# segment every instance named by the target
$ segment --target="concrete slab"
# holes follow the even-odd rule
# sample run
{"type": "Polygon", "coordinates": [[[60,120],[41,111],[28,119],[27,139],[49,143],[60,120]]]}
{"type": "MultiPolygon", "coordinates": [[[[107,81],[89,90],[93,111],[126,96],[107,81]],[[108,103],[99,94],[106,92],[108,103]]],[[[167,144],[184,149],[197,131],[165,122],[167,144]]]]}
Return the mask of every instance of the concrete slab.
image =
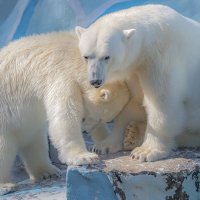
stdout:
{"type": "Polygon", "coordinates": [[[69,167],[67,173],[67,200],[80,200],[86,198],[83,198],[87,190],[87,200],[101,199],[104,200],[115,200],[116,198],[120,200],[200,200],[200,149],[180,149],[174,152],[170,158],[160,161],[149,163],[139,163],[131,159],[128,152],[123,152],[108,156],[102,157],[102,162],[99,164],[94,166],[80,167],[69,167]],[[115,195],[112,197],[107,195],[105,188],[111,188],[115,195]],[[105,180],[100,182],[103,189],[95,186],[94,181],[97,183],[103,179],[105,180]],[[88,188],[85,190],[81,190],[84,183],[87,183],[88,188]],[[97,195],[100,190],[102,193],[100,197],[97,195]],[[93,173],[99,176],[92,177],[93,173]],[[105,181],[107,178],[109,182],[105,181]]]}

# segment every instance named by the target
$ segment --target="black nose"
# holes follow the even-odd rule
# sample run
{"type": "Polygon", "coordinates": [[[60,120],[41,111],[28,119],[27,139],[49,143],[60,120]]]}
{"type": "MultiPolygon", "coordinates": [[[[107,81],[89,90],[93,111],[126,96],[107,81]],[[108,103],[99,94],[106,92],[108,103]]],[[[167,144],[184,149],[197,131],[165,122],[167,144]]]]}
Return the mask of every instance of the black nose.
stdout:
{"type": "Polygon", "coordinates": [[[96,88],[99,88],[101,85],[103,81],[101,80],[91,80],[90,83],[92,85],[96,88]]]}

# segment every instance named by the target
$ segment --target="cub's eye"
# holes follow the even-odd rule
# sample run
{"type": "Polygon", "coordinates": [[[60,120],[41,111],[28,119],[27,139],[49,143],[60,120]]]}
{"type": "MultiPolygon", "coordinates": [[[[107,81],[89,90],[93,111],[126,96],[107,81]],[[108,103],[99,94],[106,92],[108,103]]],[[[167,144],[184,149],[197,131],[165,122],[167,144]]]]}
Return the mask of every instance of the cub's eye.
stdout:
{"type": "Polygon", "coordinates": [[[110,56],[105,56],[107,57],[104,57],[105,62],[106,61],[110,59],[110,56]]]}
{"type": "Polygon", "coordinates": [[[84,56],[84,59],[87,60],[90,58],[88,56],[84,56]]]}

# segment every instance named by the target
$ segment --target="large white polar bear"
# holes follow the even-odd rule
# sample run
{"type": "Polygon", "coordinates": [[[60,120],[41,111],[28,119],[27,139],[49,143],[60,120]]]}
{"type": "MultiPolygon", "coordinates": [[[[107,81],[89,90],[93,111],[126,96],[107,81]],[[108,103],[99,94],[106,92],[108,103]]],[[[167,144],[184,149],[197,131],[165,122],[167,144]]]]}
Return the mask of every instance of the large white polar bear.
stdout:
{"type": "Polygon", "coordinates": [[[144,103],[148,116],[146,134],[143,144],[132,152],[132,157],[141,161],[154,161],[166,157],[175,146],[175,138],[182,134],[178,139],[179,145],[190,146],[196,146],[200,145],[200,89],[200,81],[199,77],[200,71],[200,24],[193,20],[183,16],[167,6],[157,5],[145,5],[124,10],[104,16],[98,20],[87,29],[77,27],[76,32],[80,40],[79,45],[81,53],[88,64],[88,74],[91,84],[97,87],[110,80],[117,79],[123,79],[129,76],[130,72],[135,72],[139,78],[144,95],[144,103]]]}
{"type": "Polygon", "coordinates": [[[104,123],[113,119],[122,109],[128,101],[130,97],[129,90],[124,82],[119,82],[108,84],[98,89],[90,85],[87,79],[87,71],[85,63],[80,54],[78,46],[78,39],[75,33],[61,32],[28,37],[15,41],[3,48],[0,52],[0,189],[13,187],[13,185],[9,184],[10,180],[11,169],[17,153],[19,153],[24,161],[27,170],[31,179],[36,179],[54,174],[58,174],[59,170],[51,164],[48,153],[47,138],[45,128],[46,121],[49,120],[49,136],[55,146],[58,150],[60,160],[64,163],[69,164],[84,164],[97,162],[98,158],[97,154],[93,153],[87,151],[82,135],[82,129],[92,132],[93,140],[98,141],[107,135],[107,131],[104,123]]]}

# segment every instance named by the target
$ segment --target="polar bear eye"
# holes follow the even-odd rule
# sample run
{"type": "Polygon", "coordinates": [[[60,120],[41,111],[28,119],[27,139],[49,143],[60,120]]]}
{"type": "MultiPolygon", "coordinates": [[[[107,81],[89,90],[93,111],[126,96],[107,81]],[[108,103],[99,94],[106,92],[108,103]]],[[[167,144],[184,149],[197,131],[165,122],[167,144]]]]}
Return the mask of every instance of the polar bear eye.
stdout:
{"type": "Polygon", "coordinates": [[[103,58],[105,59],[103,60],[108,61],[110,58],[110,56],[107,56],[103,58]]]}
{"type": "Polygon", "coordinates": [[[87,60],[90,58],[88,56],[84,56],[84,59],[87,60]]]}

